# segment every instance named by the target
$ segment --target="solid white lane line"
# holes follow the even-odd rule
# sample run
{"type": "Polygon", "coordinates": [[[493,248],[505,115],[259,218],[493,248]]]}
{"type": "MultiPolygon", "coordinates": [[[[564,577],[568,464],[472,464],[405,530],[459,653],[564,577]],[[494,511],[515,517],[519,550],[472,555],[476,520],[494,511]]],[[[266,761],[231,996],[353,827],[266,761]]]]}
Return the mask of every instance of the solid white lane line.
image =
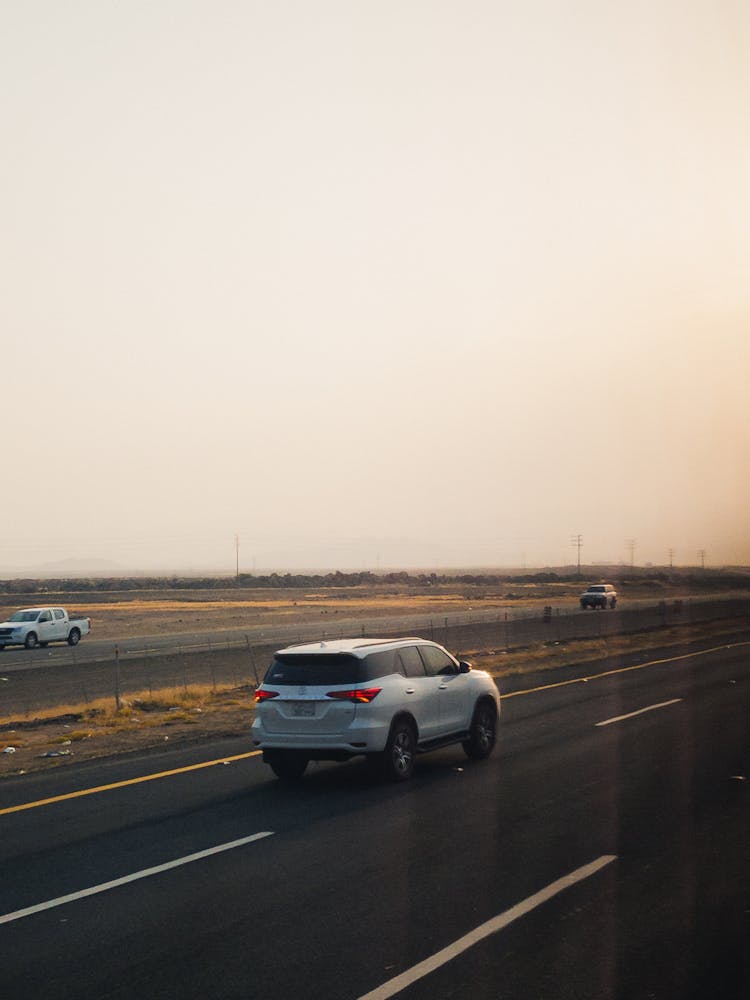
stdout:
{"type": "Polygon", "coordinates": [[[220,853],[234,849],[273,835],[272,831],[259,833],[214,847],[144,870],[107,882],[0,916],[0,924],[13,922],[22,918],[128,884],[220,853]]]}
{"type": "Polygon", "coordinates": [[[683,698],[677,698],[665,702],[656,704],[640,709],[636,711],[596,723],[596,727],[600,727],[605,726],[625,720],[639,715],[644,713],[672,705],[681,702],[683,698]]]}
{"type": "Polygon", "coordinates": [[[514,697],[524,696],[574,684],[584,683],[628,672],[640,670],[698,657],[720,651],[742,647],[750,644],[750,642],[744,641],[698,650],[688,653],[675,656],[648,661],[626,667],[617,668],[591,675],[574,678],[528,689],[510,692],[502,695],[503,700],[514,697]]]}
{"type": "Polygon", "coordinates": [[[427,975],[489,936],[503,929],[511,923],[533,910],[564,890],[588,878],[616,859],[616,855],[603,855],[595,861],[576,870],[552,883],[540,891],[476,928],[432,956],[359,998],[359,1000],[388,1000],[411,984],[427,975]]]}

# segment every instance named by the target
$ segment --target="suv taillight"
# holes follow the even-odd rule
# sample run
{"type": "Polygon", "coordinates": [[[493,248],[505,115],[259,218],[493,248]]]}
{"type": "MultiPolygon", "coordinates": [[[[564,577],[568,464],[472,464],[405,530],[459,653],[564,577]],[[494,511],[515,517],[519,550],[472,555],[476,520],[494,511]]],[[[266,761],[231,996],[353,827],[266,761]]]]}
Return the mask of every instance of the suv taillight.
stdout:
{"type": "Polygon", "coordinates": [[[254,700],[256,703],[271,699],[277,697],[280,693],[277,691],[273,691],[261,689],[257,689],[254,695],[254,700]]]}
{"type": "Polygon", "coordinates": [[[334,699],[350,701],[358,703],[369,703],[380,693],[381,688],[374,688],[345,690],[339,691],[332,691],[327,693],[327,697],[334,699]]]}

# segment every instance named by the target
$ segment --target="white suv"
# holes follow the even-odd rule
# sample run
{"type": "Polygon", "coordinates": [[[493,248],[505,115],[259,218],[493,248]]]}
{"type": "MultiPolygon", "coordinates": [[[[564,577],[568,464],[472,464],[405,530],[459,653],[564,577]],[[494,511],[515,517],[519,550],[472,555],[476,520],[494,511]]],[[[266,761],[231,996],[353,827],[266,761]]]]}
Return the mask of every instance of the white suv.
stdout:
{"type": "Polygon", "coordinates": [[[617,602],[617,594],[613,586],[609,584],[596,584],[589,586],[587,590],[580,596],[580,605],[583,610],[590,608],[595,609],[599,608],[604,609],[608,606],[613,610],[617,602]]]}
{"type": "Polygon", "coordinates": [[[412,776],[415,754],[460,742],[469,758],[484,759],[493,751],[500,708],[499,691],[489,674],[457,660],[439,644],[419,638],[381,639],[358,638],[294,646],[278,651],[255,695],[256,713],[252,728],[253,744],[263,750],[263,759],[280,779],[299,779],[310,760],[343,760],[365,754],[369,763],[394,781],[404,780],[412,776]]]}

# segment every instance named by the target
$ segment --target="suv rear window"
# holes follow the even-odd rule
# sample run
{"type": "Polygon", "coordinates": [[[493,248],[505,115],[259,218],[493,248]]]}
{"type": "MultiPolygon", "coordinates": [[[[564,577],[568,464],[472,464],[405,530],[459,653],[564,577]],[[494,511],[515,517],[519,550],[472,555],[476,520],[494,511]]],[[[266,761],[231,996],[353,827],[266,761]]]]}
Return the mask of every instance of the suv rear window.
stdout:
{"type": "Polygon", "coordinates": [[[265,682],[280,686],[289,685],[321,685],[358,684],[366,680],[363,660],[348,654],[290,654],[276,655],[265,677],[265,682]]]}
{"type": "MultiPolygon", "coordinates": [[[[280,686],[358,684],[395,673],[407,676],[408,666],[402,660],[401,655],[405,649],[370,652],[363,659],[349,654],[296,654],[292,653],[277,655],[266,674],[265,682],[280,686]]],[[[420,661],[421,675],[425,672],[420,661]]],[[[413,646],[408,652],[416,652],[413,646]]]]}

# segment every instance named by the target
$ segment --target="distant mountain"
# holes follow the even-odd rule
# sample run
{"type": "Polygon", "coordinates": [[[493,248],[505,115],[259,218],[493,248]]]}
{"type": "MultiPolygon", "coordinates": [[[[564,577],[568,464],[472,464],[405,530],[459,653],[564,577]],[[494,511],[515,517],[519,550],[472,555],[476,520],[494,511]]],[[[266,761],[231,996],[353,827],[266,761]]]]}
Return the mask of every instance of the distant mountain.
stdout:
{"type": "Polygon", "coordinates": [[[6,577],[17,577],[37,579],[54,579],[72,577],[83,577],[122,576],[126,574],[122,565],[112,560],[92,558],[71,558],[39,564],[32,566],[0,569],[0,576],[6,577]]]}

